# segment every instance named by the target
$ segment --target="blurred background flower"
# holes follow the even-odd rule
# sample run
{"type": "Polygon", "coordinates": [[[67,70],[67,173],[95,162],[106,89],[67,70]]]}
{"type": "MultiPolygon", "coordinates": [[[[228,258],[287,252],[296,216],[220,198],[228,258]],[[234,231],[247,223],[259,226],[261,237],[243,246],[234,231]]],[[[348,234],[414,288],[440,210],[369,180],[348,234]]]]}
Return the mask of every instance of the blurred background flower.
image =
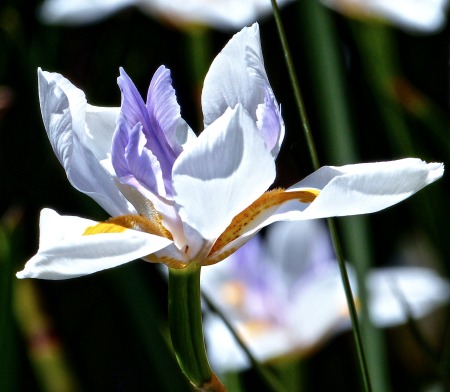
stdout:
{"type": "Polygon", "coordinates": [[[412,32],[419,33],[431,33],[442,29],[445,23],[448,0],[399,0],[395,1],[383,0],[322,0],[323,3],[331,8],[348,16],[376,21],[391,23],[412,32]]]}
{"type": "MultiPolygon", "coordinates": [[[[92,1],[86,0],[46,0],[42,6],[40,13],[41,19],[47,23],[74,25],[80,25],[99,21],[118,11],[134,5],[145,13],[179,27],[186,27],[198,25],[202,25],[223,30],[238,30],[245,26],[249,25],[261,18],[269,16],[272,12],[271,0],[217,0],[213,1],[203,0],[96,0],[92,1]]],[[[278,0],[280,6],[294,0],[278,0]]]]}
{"type": "MultiPolygon", "coordinates": [[[[258,361],[263,362],[291,359],[310,355],[338,333],[351,328],[346,299],[338,266],[326,228],[321,220],[294,222],[278,222],[269,227],[264,238],[256,237],[224,262],[203,270],[202,287],[209,299],[225,316],[258,361]]],[[[368,295],[368,308],[371,320],[375,326],[386,328],[407,323],[409,318],[419,319],[430,314],[438,307],[447,303],[450,298],[450,283],[440,277],[431,269],[414,266],[393,266],[369,270],[366,280],[368,295]]],[[[212,312],[208,312],[206,318],[206,336],[211,360],[217,371],[241,370],[250,366],[250,362],[220,318],[212,312]]],[[[349,265],[351,284],[358,304],[357,287],[354,275],[349,265]]]]}

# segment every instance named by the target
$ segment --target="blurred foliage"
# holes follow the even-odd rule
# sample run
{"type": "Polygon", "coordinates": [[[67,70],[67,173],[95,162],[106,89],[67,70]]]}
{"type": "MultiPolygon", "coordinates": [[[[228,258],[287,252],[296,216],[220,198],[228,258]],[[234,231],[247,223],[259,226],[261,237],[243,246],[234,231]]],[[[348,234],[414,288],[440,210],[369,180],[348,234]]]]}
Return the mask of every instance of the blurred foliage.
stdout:
{"type": "MultiPolygon", "coordinates": [[[[189,390],[171,353],[167,325],[167,284],[154,265],[138,262],[83,278],[58,282],[45,281],[17,282],[14,274],[37,249],[39,210],[49,206],[62,213],[104,220],[107,216],[95,203],[71,187],[48,142],[40,115],[36,71],[38,67],[62,74],[85,92],[90,103],[100,106],[119,106],[120,94],[116,81],[119,66],[123,66],[141,91],[145,92],[154,70],[163,63],[170,69],[183,116],[194,129],[201,130],[198,104],[201,75],[206,72],[206,66],[232,35],[213,31],[184,32],[146,16],[134,9],[127,9],[100,23],[83,27],[45,26],[36,17],[37,3],[23,0],[3,0],[0,4],[0,167],[3,173],[0,194],[0,391],[50,391],[54,382],[46,378],[59,370],[65,386],[57,391],[180,391],[189,390]]],[[[323,25],[319,30],[304,2],[300,1],[283,8],[282,15],[322,164],[341,164],[416,156],[429,161],[448,161],[450,156],[448,44],[449,28],[431,35],[414,36],[388,26],[363,24],[322,9],[333,39],[326,41],[323,25]]],[[[402,243],[428,244],[431,256],[416,252],[414,260],[405,261],[435,268],[448,277],[450,273],[450,243],[448,239],[449,183],[445,178],[399,206],[366,218],[363,226],[370,237],[370,243],[344,242],[349,260],[358,265],[358,257],[352,245],[370,249],[370,264],[406,263],[398,257],[402,243]]],[[[262,42],[268,75],[283,111],[287,134],[279,159],[276,186],[287,186],[312,171],[273,19],[261,23],[262,42]]],[[[300,361],[293,370],[274,366],[274,371],[283,376],[294,373],[305,391],[357,391],[360,387],[352,339],[349,334],[342,334],[320,351],[300,361]]],[[[378,332],[383,346],[383,359],[391,389],[395,391],[421,391],[439,381],[439,373],[432,367],[406,327],[378,332]]],[[[443,354],[441,374],[450,374],[450,338],[447,313],[427,336],[437,352],[443,354]]],[[[240,384],[251,390],[265,390],[255,372],[250,370],[241,374],[240,384]]],[[[343,219],[343,234],[359,223],[343,219]]]]}

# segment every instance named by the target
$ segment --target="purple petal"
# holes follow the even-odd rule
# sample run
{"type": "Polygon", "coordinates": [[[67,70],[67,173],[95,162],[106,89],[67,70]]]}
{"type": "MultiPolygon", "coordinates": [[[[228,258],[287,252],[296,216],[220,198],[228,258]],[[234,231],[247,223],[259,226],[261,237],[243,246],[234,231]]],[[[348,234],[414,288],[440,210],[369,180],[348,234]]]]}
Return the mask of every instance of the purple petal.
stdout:
{"type": "Polygon", "coordinates": [[[121,182],[132,186],[142,191],[142,186],[156,195],[165,196],[166,194],[160,165],[158,159],[145,147],[147,140],[142,129],[142,124],[137,123],[130,132],[123,118],[119,118],[118,125],[113,138],[112,147],[112,161],[116,174],[121,182]]]}
{"type": "Polygon", "coordinates": [[[177,128],[181,118],[180,112],[180,108],[177,101],[175,91],[172,86],[172,81],[169,70],[163,66],[160,66],[153,76],[148,92],[146,105],[153,127],[161,129],[171,147],[177,155],[181,153],[182,148],[176,137],[177,128]]]}
{"type": "Polygon", "coordinates": [[[128,163],[125,157],[125,153],[129,142],[130,137],[127,125],[126,126],[125,120],[121,115],[118,119],[117,127],[113,135],[111,149],[111,158],[114,169],[118,178],[120,179],[130,175],[130,170],[128,166],[128,163]]]}
{"type": "Polygon", "coordinates": [[[165,190],[161,168],[158,160],[151,151],[145,147],[147,141],[142,129],[142,125],[138,123],[133,129],[130,136],[130,140],[126,150],[125,155],[130,171],[135,178],[148,189],[157,195],[165,196],[165,190]]]}
{"type": "Polygon", "coordinates": [[[171,183],[171,176],[173,163],[178,155],[171,147],[163,131],[155,118],[154,113],[150,114],[139,93],[134,84],[122,68],[120,71],[120,76],[117,81],[122,92],[122,104],[120,117],[122,126],[126,127],[126,132],[130,133],[137,123],[141,123],[143,132],[147,140],[146,147],[156,157],[159,162],[165,184],[167,184],[166,191],[168,194],[172,194],[171,183]]]}
{"type": "Polygon", "coordinates": [[[143,124],[149,124],[150,121],[147,109],[141,96],[135,85],[123,69],[124,68],[120,68],[120,75],[117,80],[122,94],[121,115],[123,115],[131,130],[136,123],[140,122],[143,124]]]}
{"type": "Polygon", "coordinates": [[[271,150],[273,155],[276,156],[280,148],[282,139],[284,135],[284,122],[281,116],[281,111],[269,86],[266,86],[264,103],[258,105],[256,113],[257,119],[257,125],[266,143],[267,147],[271,150]]]}

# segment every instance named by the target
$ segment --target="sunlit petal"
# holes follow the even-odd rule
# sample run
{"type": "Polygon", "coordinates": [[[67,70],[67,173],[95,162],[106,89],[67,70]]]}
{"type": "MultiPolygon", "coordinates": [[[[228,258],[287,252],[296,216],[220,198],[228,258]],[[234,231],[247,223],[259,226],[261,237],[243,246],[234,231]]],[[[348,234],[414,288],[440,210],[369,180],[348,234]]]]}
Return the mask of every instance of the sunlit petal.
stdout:
{"type": "MultiPolygon", "coordinates": [[[[113,163],[118,173],[124,167],[123,162],[116,166],[129,147],[132,132],[139,123],[142,128],[142,132],[146,140],[145,146],[159,162],[158,169],[162,174],[165,186],[164,194],[159,193],[157,186],[149,189],[153,193],[162,197],[172,194],[172,166],[182,147],[177,143],[176,134],[178,127],[178,118],[176,113],[179,109],[171,85],[162,66],[157,72],[152,80],[149,91],[150,102],[146,105],[136,87],[124,70],[120,68],[120,75],[118,83],[122,93],[122,103],[118,126],[118,131],[114,136],[112,156],[113,163]],[[160,105],[156,105],[152,100],[163,94],[168,101],[166,107],[169,113],[165,113],[160,105]],[[168,134],[176,145],[176,149],[172,148],[162,126],[167,127],[168,134]],[[120,132],[120,140],[116,143],[118,132],[120,132]]],[[[154,177],[158,177],[158,173],[154,173],[154,177]]]]}
{"type": "Polygon", "coordinates": [[[147,96],[146,106],[150,115],[150,119],[154,127],[159,127],[163,132],[174,152],[178,155],[182,150],[181,144],[178,139],[187,140],[187,135],[181,132],[176,132],[184,129],[186,134],[189,129],[185,127],[178,128],[181,120],[180,109],[176,96],[175,91],[172,86],[172,81],[169,70],[163,66],[160,66],[155,73],[150,84],[147,96]]]}
{"type": "Polygon", "coordinates": [[[232,108],[239,103],[244,107],[256,122],[259,118],[259,123],[262,128],[261,135],[266,140],[270,150],[274,149],[273,154],[277,155],[284,133],[284,125],[265,70],[261,47],[258,24],[244,29],[235,35],[215,58],[205,78],[202,94],[202,104],[205,126],[209,125],[222,115],[228,107],[232,108]],[[256,114],[259,109],[259,116],[256,114]],[[269,130],[269,126],[274,128],[269,130]]]}
{"type": "Polygon", "coordinates": [[[115,129],[120,110],[120,107],[98,107],[87,104],[86,108],[85,119],[86,123],[83,144],[88,146],[98,160],[101,161],[106,159],[110,159],[112,137],[115,129]]]}
{"type": "MultiPolygon", "coordinates": [[[[84,143],[89,137],[86,133],[85,121],[86,105],[86,100],[83,92],[74,86],[66,79],[59,74],[38,70],[39,83],[39,94],[43,119],[49,139],[55,153],[66,172],[69,180],[75,188],[91,197],[111,215],[126,214],[135,211],[117,188],[111,175],[100,163],[88,146],[84,143]]],[[[110,113],[106,113],[106,117],[110,118],[110,113]]]]}
{"type": "Polygon", "coordinates": [[[254,122],[239,104],[234,110],[227,110],[225,114],[204,131],[193,145],[186,149],[175,163],[173,173],[175,195],[174,196],[182,221],[197,231],[205,239],[211,240],[217,238],[236,215],[256,199],[268,188],[275,178],[275,166],[274,161],[258,132],[254,122]]]}
{"type": "Polygon", "coordinates": [[[114,225],[102,224],[99,229],[91,229],[100,226],[97,222],[73,216],[62,216],[49,209],[45,209],[41,211],[40,228],[41,235],[38,253],[27,262],[23,271],[16,274],[18,278],[38,278],[55,280],[71,278],[85,275],[124,264],[147,255],[170,245],[173,242],[166,238],[114,225]]]}
{"type": "Polygon", "coordinates": [[[409,158],[395,161],[359,164],[336,167],[327,166],[320,169],[288,189],[288,191],[298,191],[304,187],[317,189],[321,192],[310,205],[300,211],[291,213],[290,217],[294,219],[310,219],[334,216],[341,216],[362,214],[376,212],[389,207],[409,197],[424,187],[440,178],[443,174],[444,169],[442,163],[426,163],[418,159],[409,158]]]}

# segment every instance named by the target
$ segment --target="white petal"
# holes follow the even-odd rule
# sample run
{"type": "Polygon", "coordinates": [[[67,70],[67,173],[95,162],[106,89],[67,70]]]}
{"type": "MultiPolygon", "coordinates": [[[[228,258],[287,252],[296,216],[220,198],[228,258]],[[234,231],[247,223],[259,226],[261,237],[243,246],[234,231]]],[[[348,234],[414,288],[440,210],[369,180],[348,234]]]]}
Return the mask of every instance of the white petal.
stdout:
{"type": "Polygon", "coordinates": [[[104,156],[107,142],[98,137],[98,131],[105,130],[105,123],[110,125],[114,116],[114,109],[104,109],[89,107],[89,112],[87,116],[89,120],[89,129],[85,124],[87,105],[84,93],[59,74],[46,72],[39,69],[39,94],[43,119],[50,142],[56,155],[66,172],[69,180],[74,187],[92,198],[112,216],[133,213],[134,209],[123,196],[117,187],[113,178],[106,168],[97,160],[104,156]],[[98,153],[98,159],[94,155],[98,153]],[[90,147],[91,142],[93,151],[90,147]]]}
{"type": "Polygon", "coordinates": [[[445,23],[445,9],[449,0],[398,0],[394,1],[386,0],[321,0],[325,5],[349,16],[377,19],[383,19],[404,29],[416,33],[432,33],[441,29],[445,23]]]}
{"type": "Polygon", "coordinates": [[[119,115],[120,109],[119,107],[98,107],[87,104],[86,111],[86,124],[83,143],[84,145],[88,146],[95,156],[99,161],[110,158],[112,138],[116,127],[116,123],[119,115]]]}
{"type": "Polygon", "coordinates": [[[443,26],[445,22],[445,12],[444,8],[447,1],[437,0],[398,0],[394,2],[383,0],[378,0],[372,7],[373,13],[384,17],[395,24],[408,30],[416,32],[431,33],[440,30],[443,26]]]}
{"type": "Polygon", "coordinates": [[[408,158],[395,161],[349,165],[340,167],[325,166],[288,189],[288,191],[300,190],[304,188],[315,188],[320,190],[320,194],[316,198],[309,206],[299,206],[296,212],[293,207],[289,219],[306,219],[363,214],[376,212],[396,204],[409,197],[424,187],[442,177],[444,170],[443,163],[427,163],[418,159],[408,158]]]}
{"type": "Polygon", "coordinates": [[[369,308],[371,317],[374,324],[379,327],[386,327],[406,323],[409,316],[418,319],[423,317],[430,313],[438,307],[450,302],[450,283],[437,275],[434,271],[426,268],[414,267],[397,267],[395,268],[386,268],[374,270],[369,273],[367,280],[370,299],[370,304],[369,308]]]}
{"type": "Polygon", "coordinates": [[[234,108],[239,102],[254,120],[258,122],[262,136],[275,156],[278,154],[284,134],[284,124],[279,108],[268,80],[264,65],[259,33],[259,27],[256,23],[251,27],[243,29],[232,38],[214,60],[205,78],[202,94],[202,107],[204,115],[204,120],[206,127],[223,114],[228,107],[234,108]]]}
{"type": "MultiPolygon", "coordinates": [[[[216,0],[212,1],[208,0],[145,0],[140,3],[142,9],[150,13],[167,18],[176,24],[204,24],[218,29],[227,30],[231,29],[236,30],[241,28],[254,22],[262,17],[266,17],[272,13],[272,9],[270,0],[216,0]]],[[[278,0],[279,7],[293,0],[278,0]]]]}
{"type": "Polygon", "coordinates": [[[43,21],[47,23],[59,24],[78,25],[86,24],[96,22],[107,17],[117,11],[128,6],[135,4],[137,0],[78,0],[74,1],[68,0],[46,0],[40,10],[40,16],[43,21]]]}
{"type": "Polygon", "coordinates": [[[266,147],[263,140],[259,135],[254,122],[246,112],[239,105],[233,110],[229,110],[201,134],[195,143],[190,144],[175,162],[173,171],[174,197],[181,218],[185,225],[194,229],[205,239],[213,240],[219,236],[231,222],[232,218],[259,197],[272,183],[275,177],[275,165],[272,156],[266,147]]]}
{"type": "Polygon", "coordinates": [[[216,57],[212,63],[204,81],[204,85],[202,93],[202,106],[204,117],[204,121],[206,126],[210,124],[223,114],[228,107],[234,107],[239,103],[247,110],[256,122],[256,112],[258,105],[264,103],[265,94],[263,82],[250,74],[248,59],[249,56],[257,58],[252,62],[259,65],[259,69],[263,79],[267,80],[267,76],[265,73],[259,33],[259,26],[255,24],[251,27],[246,27],[232,37],[232,38],[223,49],[216,57]]]}
{"type": "Polygon", "coordinates": [[[111,233],[82,235],[88,227],[95,226],[98,222],[73,216],[62,216],[49,209],[45,209],[41,211],[40,224],[40,243],[38,253],[27,262],[23,270],[17,273],[17,278],[36,278],[56,280],[72,278],[89,274],[106,269],[115,267],[145,256],[161,249],[173,243],[168,239],[129,229],[119,233],[111,233]]]}
{"type": "MultiPolygon", "coordinates": [[[[424,187],[440,178],[443,174],[444,168],[442,163],[426,163],[418,159],[410,158],[396,161],[350,165],[339,167],[324,166],[286,191],[302,191],[314,189],[320,191],[319,195],[310,203],[304,203],[294,198],[263,210],[248,223],[239,234],[238,243],[244,243],[260,229],[276,221],[291,220],[302,220],[372,213],[389,207],[405,199],[424,187]]],[[[234,247],[233,241],[226,248],[234,247]]]]}

